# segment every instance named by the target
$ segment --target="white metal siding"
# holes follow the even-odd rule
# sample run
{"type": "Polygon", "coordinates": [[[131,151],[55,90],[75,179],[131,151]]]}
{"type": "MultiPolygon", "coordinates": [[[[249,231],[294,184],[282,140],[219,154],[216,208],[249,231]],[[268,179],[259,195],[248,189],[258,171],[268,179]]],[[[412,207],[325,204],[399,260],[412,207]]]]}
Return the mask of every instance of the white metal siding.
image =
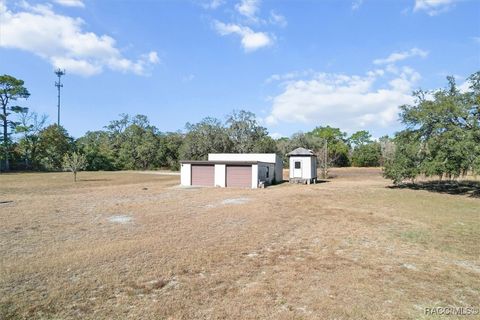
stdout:
{"type": "Polygon", "coordinates": [[[277,154],[273,153],[242,153],[244,154],[236,153],[213,153],[208,155],[208,160],[211,161],[256,161],[266,163],[271,163],[275,165],[275,171],[272,175],[276,182],[283,182],[283,163],[281,158],[277,154]]]}
{"type": "Polygon", "coordinates": [[[208,155],[208,160],[211,161],[256,161],[261,162],[276,163],[276,159],[277,155],[274,153],[212,153],[208,155]]]}
{"type": "Polygon", "coordinates": [[[255,165],[252,165],[251,185],[251,188],[254,189],[258,188],[259,179],[258,178],[258,164],[253,164],[255,165]]]}
{"type": "Polygon", "coordinates": [[[224,164],[215,164],[215,186],[218,187],[226,187],[226,165],[224,164]]]}
{"type": "Polygon", "coordinates": [[[313,157],[311,159],[312,163],[311,168],[311,178],[317,178],[317,159],[313,157]]]}
{"type": "Polygon", "coordinates": [[[261,163],[259,164],[258,165],[258,180],[263,182],[267,185],[268,185],[272,184],[274,180],[275,170],[275,165],[270,163],[261,163]],[[268,178],[267,175],[267,171],[268,173],[268,178]]]}
{"type": "Polygon", "coordinates": [[[299,161],[301,162],[302,170],[301,178],[306,179],[311,179],[316,177],[316,161],[315,157],[301,156],[291,156],[289,162],[289,177],[290,179],[295,178],[299,178],[299,177],[294,176],[295,164],[295,162],[299,161]]]}
{"type": "Polygon", "coordinates": [[[181,185],[184,186],[190,186],[191,184],[191,164],[183,163],[181,165],[181,185]]]}
{"type": "Polygon", "coordinates": [[[281,158],[277,155],[276,157],[274,177],[274,182],[279,183],[281,183],[283,180],[283,162],[281,158]]]}

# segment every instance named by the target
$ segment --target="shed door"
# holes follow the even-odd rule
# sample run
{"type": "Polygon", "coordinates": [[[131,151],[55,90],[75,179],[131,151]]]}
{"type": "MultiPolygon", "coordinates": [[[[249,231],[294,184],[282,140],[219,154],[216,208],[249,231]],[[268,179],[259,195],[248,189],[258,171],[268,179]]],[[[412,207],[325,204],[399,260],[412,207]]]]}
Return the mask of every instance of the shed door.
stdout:
{"type": "Polygon", "coordinates": [[[252,166],[247,166],[228,165],[226,168],[226,187],[242,187],[251,188],[252,182],[252,166]]]}
{"type": "Polygon", "coordinates": [[[191,185],[196,186],[214,186],[214,165],[193,165],[192,163],[191,168],[191,185]]]}
{"type": "Polygon", "coordinates": [[[293,177],[296,178],[302,178],[302,161],[298,160],[294,160],[293,177]]]}

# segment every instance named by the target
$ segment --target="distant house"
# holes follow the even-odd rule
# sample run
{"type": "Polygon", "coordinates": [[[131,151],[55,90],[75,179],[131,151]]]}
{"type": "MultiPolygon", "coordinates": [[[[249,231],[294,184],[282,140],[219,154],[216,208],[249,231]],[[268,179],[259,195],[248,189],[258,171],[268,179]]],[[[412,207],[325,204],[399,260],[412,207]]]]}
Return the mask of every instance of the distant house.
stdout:
{"type": "Polygon", "coordinates": [[[286,155],[289,157],[289,181],[293,183],[316,183],[317,177],[317,158],[314,152],[310,150],[303,148],[297,148],[286,155]]]}
{"type": "Polygon", "coordinates": [[[245,154],[223,153],[221,154],[208,154],[208,161],[195,161],[191,160],[181,161],[181,185],[186,186],[205,186],[228,187],[256,188],[276,183],[283,182],[283,166],[281,158],[275,154],[257,154],[253,153],[245,154]]]}

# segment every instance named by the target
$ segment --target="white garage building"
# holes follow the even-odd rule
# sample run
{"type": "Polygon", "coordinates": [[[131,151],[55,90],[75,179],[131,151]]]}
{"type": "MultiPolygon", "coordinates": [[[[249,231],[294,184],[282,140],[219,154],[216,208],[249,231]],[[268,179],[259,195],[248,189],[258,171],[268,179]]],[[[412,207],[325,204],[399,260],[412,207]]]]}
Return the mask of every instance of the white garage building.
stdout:
{"type": "Polygon", "coordinates": [[[181,161],[181,185],[186,186],[205,186],[228,187],[257,188],[260,186],[269,185],[283,181],[283,164],[281,158],[275,154],[240,154],[227,153],[223,154],[208,154],[208,161],[181,161]]]}

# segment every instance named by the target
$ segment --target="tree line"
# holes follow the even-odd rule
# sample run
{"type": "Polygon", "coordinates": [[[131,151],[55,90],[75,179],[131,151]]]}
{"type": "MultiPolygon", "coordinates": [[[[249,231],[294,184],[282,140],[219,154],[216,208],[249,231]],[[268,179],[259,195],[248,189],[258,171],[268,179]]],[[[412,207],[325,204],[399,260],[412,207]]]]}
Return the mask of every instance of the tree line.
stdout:
{"type": "MultiPolygon", "coordinates": [[[[64,156],[75,152],[85,157],[85,169],[94,171],[99,170],[137,170],[163,168],[178,170],[180,159],[206,160],[209,153],[277,153],[283,155],[297,147],[305,147],[315,149],[322,146],[323,139],[327,139],[330,147],[331,166],[348,166],[352,163],[356,165],[377,166],[381,158],[381,149],[379,143],[369,140],[370,135],[365,131],[361,142],[357,142],[352,149],[346,135],[337,128],[319,127],[312,132],[295,134],[290,138],[273,139],[268,134],[267,130],[259,124],[253,113],[244,110],[233,112],[224,123],[214,118],[206,118],[195,124],[187,123],[185,132],[162,132],[150,123],[147,117],[143,115],[130,116],[122,113],[119,119],[111,121],[103,130],[90,131],[76,140],[69,135],[65,128],[56,124],[46,125],[45,118],[24,110],[21,116],[23,123],[16,127],[16,137],[9,136],[8,144],[2,144],[2,148],[9,148],[8,155],[10,169],[19,170],[33,170],[52,171],[61,170],[64,166],[64,156]]],[[[5,152],[2,152],[2,162],[5,169],[5,152]]]]}
{"type": "Polygon", "coordinates": [[[415,182],[417,178],[436,177],[440,180],[445,179],[455,179],[471,173],[480,174],[480,71],[471,75],[467,80],[468,88],[459,89],[453,77],[447,77],[448,84],[445,88],[432,91],[419,90],[413,93],[415,104],[401,106],[400,120],[407,127],[396,134],[393,140],[395,149],[391,158],[387,159],[384,170],[384,176],[391,179],[397,184],[406,181],[415,182]]]}
{"type": "Polygon", "coordinates": [[[0,102],[2,106],[1,118],[3,126],[0,150],[1,169],[54,171],[63,169],[65,156],[73,153],[82,155],[82,165],[88,170],[130,170],[165,168],[177,170],[181,159],[206,160],[209,153],[277,153],[282,156],[287,167],[286,154],[299,146],[313,150],[317,155],[319,165],[323,177],[327,177],[329,167],[364,166],[384,166],[384,176],[397,183],[423,176],[454,178],[472,172],[480,172],[480,109],[480,71],[469,77],[470,89],[461,92],[450,76],[447,88],[430,92],[421,90],[414,92],[415,104],[401,106],[400,120],[407,127],[392,138],[387,136],[374,140],[368,131],[362,130],[349,135],[338,128],[327,126],[319,126],[308,132],[298,132],[289,137],[273,139],[252,112],[241,110],[230,113],[224,121],[209,116],[196,123],[187,123],[184,131],[163,132],[153,125],[145,115],[120,115],[118,119],[110,121],[102,130],[88,132],[76,140],[64,128],[55,124],[48,125],[46,117],[11,103],[30,95],[22,80],[6,75],[0,77],[0,102]]]}

